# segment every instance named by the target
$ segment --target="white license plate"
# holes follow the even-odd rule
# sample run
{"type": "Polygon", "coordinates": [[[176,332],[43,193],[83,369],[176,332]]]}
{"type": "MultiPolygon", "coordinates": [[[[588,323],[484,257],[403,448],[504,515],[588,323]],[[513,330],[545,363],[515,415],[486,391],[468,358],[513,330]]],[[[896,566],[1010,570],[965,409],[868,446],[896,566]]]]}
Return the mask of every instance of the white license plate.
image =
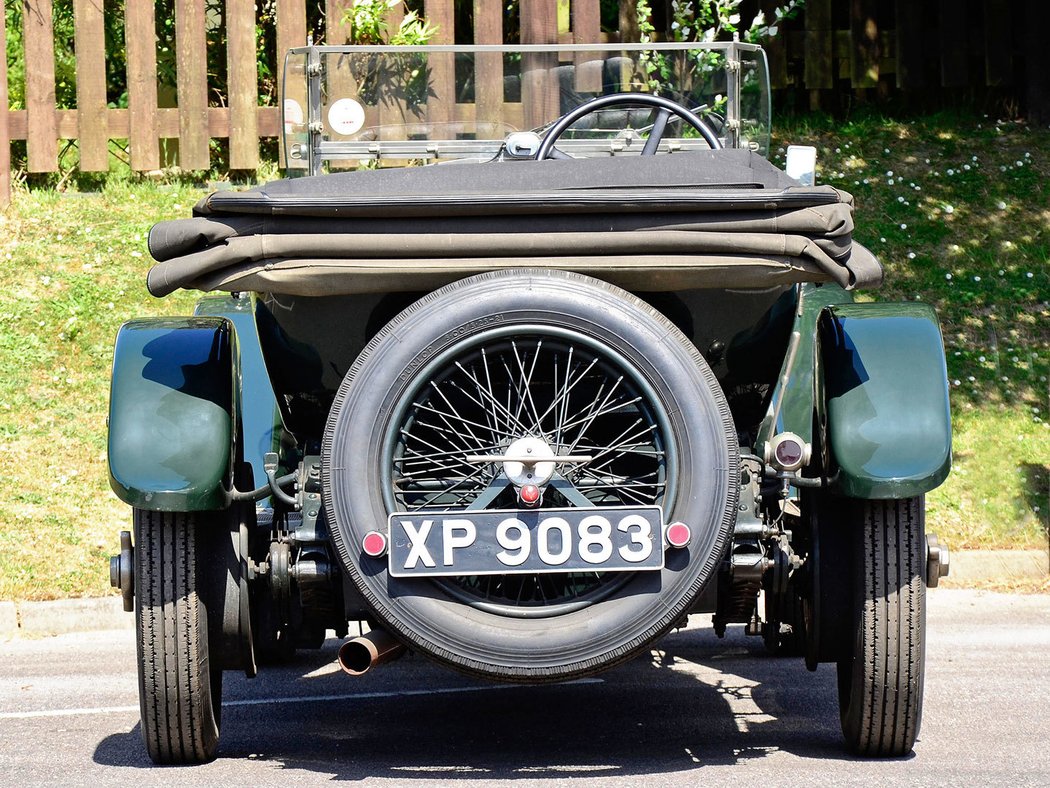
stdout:
{"type": "Polygon", "coordinates": [[[394,513],[389,516],[389,572],[394,577],[524,574],[583,571],[659,570],[664,566],[662,510],[657,506],[520,510],[465,510],[441,512],[394,513]]]}

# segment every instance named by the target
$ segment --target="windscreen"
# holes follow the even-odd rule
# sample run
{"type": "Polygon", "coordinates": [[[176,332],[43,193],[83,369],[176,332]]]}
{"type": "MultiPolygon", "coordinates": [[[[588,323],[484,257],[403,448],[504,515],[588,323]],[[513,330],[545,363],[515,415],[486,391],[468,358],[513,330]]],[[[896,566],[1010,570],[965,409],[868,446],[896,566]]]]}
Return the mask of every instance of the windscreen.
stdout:
{"type": "MultiPolygon", "coordinates": [[[[458,160],[489,160],[509,143],[527,151],[531,131],[539,138],[559,118],[595,98],[613,94],[648,94],[666,98],[698,115],[725,147],[746,147],[767,153],[769,128],[769,95],[764,53],[756,47],[738,44],[679,45],[569,45],[565,47],[314,47],[291,51],[286,61],[283,121],[285,151],[288,168],[315,168],[318,163],[344,160],[376,166],[458,160]]],[[[587,113],[559,136],[558,151],[576,157],[639,155],[657,119],[658,109],[619,104],[587,113]]],[[[701,132],[674,115],[660,136],[660,151],[708,148],[701,132]]]]}

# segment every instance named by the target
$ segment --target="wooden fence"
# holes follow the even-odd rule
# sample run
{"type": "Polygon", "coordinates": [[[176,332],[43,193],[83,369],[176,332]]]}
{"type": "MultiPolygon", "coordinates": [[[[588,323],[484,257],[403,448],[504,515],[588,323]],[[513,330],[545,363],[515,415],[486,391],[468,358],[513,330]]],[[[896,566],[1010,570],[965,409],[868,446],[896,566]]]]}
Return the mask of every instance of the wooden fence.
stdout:
{"type": "MultiPolygon", "coordinates": [[[[30,172],[52,172],[59,168],[59,140],[76,140],[82,171],[106,171],[110,164],[110,140],[127,140],[131,168],[141,172],[161,167],[160,140],[178,139],[178,163],[184,171],[209,168],[211,139],[228,139],[230,169],[253,169],[260,164],[260,139],[279,134],[278,106],[260,106],[256,40],[257,10],[254,0],[224,0],[226,82],[225,105],[209,106],[205,0],[174,0],[176,107],[159,107],[155,7],[153,0],[125,0],[127,108],[111,108],[107,102],[105,33],[103,0],[72,0],[75,21],[76,109],[56,109],[54,0],[6,0],[20,5],[25,64],[25,109],[0,111],[0,203],[6,203],[10,192],[11,140],[25,140],[25,168],[30,172]]],[[[950,87],[1016,86],[1021,74],[1045,82],[1049,69],[1044,48],[1024,48],[1025,30],[1046,19],[1047,0],[928,0],[807,0],[804,11],[768,46],[773,87],[807,90],[816,102],[822,93],[875,87],[906,90],[950,87]]],[[[556,43],[637,40],[634,0],[621,3],[616,32],[601,16],[600,0],[520,0],[519,30],[522,43],[556,43]]],[[[472,40],[478,43],[502,43],[505,36],[504,1],[472,0],[472,31],[465,35],[454,27],[466,0],[423,0],[423,14],[439,31],[432,43],[472,40]]],[[[306,42],[307,0],[274,0],[277,53],[306,42]]],[[[341,21],[354,0],[323,0],[327,43],[345,43],[351,31],[341,21]]],[[[7,61],[0,57],[0,107],[9,107],[7,61]]],[[[784,0],[750,0],[743,8],[746,18],[759,8],[769,11],[784,0]]],[[[659,16],[667,14],[666,5],[653,0],[659,16]]],[[[5,42],[4,17],[0,14],[0,35],[5,42]]]]}

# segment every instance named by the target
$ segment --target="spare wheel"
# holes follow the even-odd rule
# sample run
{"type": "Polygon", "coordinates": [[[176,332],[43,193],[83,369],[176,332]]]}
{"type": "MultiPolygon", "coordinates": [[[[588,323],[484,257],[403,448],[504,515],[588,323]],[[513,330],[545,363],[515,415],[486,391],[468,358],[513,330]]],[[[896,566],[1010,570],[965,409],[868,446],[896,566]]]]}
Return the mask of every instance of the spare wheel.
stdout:
{"type": "MultiPolygon", "coordinates": [[[[403,311],[373,339],[345,377],[330,412],[323,443],[324,497],[334,543],[348,575],[383,625],[412,648],[461,670],[503,680],[542,681],[585,675],[627,659],[681,620],[724,557],[736,513],[738,448],[728,407],[716,379],[692,343],[662,315],[626,291],[581,275],[556,271],[510,270],[479,275],[439,289],[403,311]],[[364,537],[375,530],[386,535],[389,515],[396,511],[416,520],[417,535],[429,513],[497,511],[487,517],[515,517],[527,471],[535,470],[544,494],[536,517],[551,509],[593,508],[602,516],[643,507],[661,506],[664,523],[683,522],[691,529],[686,547],[665,547],[659,529],[600,527],[546,528],[546,554],[575,555],[565,571],[500,571],[490,534],[488,554],[473,556],[470,572],[446,576],[391,576],[388,555],[369,557],[363,549],[364,537]],[[645,536],[663,556],[662,568],[634,571],[618,566],[606,571],[598,559],[614,551],[608,541],[617,537],[621,550],[636,550],[645,536]],[[551,461],[527,466],[509,459],[534,450],[551,461]]],[[[536,536],[510,526],[502,555],[515,557],[539,549],[536,536]]],[[[417,551],[411,571],[427,566],[417,551]]]]}

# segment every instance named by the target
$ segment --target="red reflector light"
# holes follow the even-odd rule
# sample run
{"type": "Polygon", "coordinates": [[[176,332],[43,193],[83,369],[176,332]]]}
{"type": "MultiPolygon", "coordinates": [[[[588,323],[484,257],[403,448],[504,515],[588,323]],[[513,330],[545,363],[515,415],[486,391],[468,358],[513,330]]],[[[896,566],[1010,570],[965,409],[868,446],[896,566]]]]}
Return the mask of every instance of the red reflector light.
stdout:
{"type": "Polygon", "coordinates": [[[776,470],[784,472],[796,472],[810,461],[811,447],[796,434],[788,432],[784,432],[773,437],[771,441],[765,444],[764,453],[764,460],[773,466],[776,470]]]}
{"type": "Polygon", "coordinates": [[[387,550],[387,537],[378,531],[370,531],[363,537],[362,544],[362,549],[365,554],[371,557],[376,558],[383,556],[387,550]]]}
{"type": "Polygon", "coordinates": [[[665,535],[667,541],[670,546],[679,549],[685,547],[689,542],[691,538],[691,531],[688,525],[680,522],[676,522],[667,526],[665,535]]]}
{"type": "Polygon", "coordinates": [[[541,493],[537,485],[531,484],[527,484],[522,486],[519,492],[520,501],[526,506],[530,507],[535,505],[540,501],[541,493]]]}
{"type": "Polygon", "coordinates": [[[801,463],[803,456],[803,448],[797,441],[790,439],[785,439],[777,445],[775,452],[775,456],[780,465],[785,466],[795,466],[801,463]]]}

